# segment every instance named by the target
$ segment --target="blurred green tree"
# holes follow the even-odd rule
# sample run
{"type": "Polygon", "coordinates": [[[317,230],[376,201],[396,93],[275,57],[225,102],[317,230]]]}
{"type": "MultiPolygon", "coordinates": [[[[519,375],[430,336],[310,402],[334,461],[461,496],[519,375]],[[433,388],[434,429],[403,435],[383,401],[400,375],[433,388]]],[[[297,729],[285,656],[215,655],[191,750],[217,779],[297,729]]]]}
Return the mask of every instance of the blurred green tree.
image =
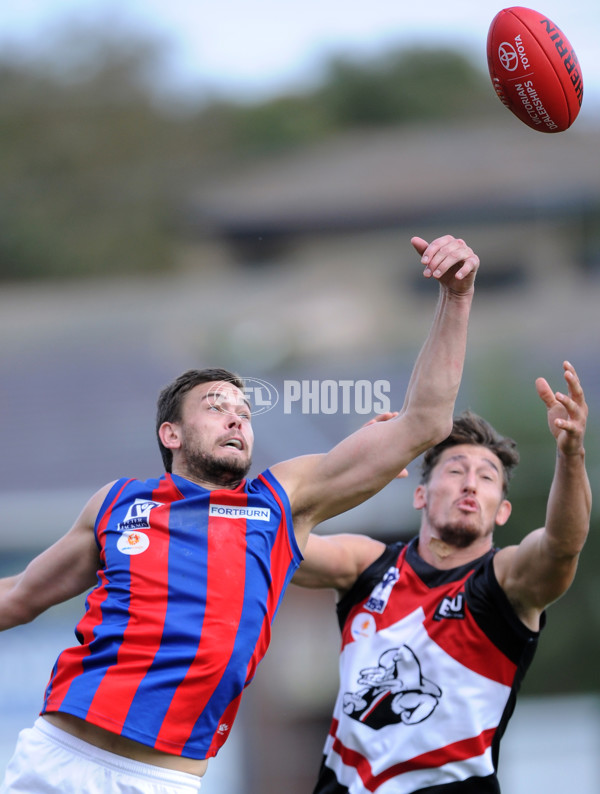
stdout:
{"type": "Polygon", "coordinates": [[[0,65],[0,82],[4,98],[0,111],[1,144],[0,151],[0,277],[11,279],[156,269],[162,266],[165,254],[164,225],[164,187],[168,171],[162,158],[164,144],[172,145],[172,126],[152,106],[148,92],[140,86],[139,73],[152,52],[140,47],[134,57],[129,50],[106,46],[95,51],[97,59],[68,76],[53,73],[45,61],[19,65],[0,65]]]}
{"type": "Polygon", "coordinates": [[[302,95],[293,93],[253,104],[233,103],[201,95],[184,106],[154,92],[153,81],[164,54],[162,42],[124,38],[113,31],[68,29],[36,57],[23,62],[5,54],[0,62],[0,87],[3,97],[0,112],[0,279],[52,278],[168,270],[174,263],[179,221],[177,214],[180,203],[207,172],[309,143],[347,129],[364,126],[400,124],[415,120],[481,115],[486,96],[491,108],[498,106],[484,76],[460,54],[449,51],[402,50],[367,62],[336,56],[326,67],[320,85],[302,95]]]}
{"type": "Polygon", "coordinates": [[[489,78],[481,72],[460,52],[446,49],[409,48],[401,51],[387,53],[380,58],[364,63],[340,57],[332,60],[324,85],[317,93],[318,100],[327,108],[337,127],[398,124],[418,120],[436,120],[480,115],[496,111],[493,94],[489,91],[489,78]]]}

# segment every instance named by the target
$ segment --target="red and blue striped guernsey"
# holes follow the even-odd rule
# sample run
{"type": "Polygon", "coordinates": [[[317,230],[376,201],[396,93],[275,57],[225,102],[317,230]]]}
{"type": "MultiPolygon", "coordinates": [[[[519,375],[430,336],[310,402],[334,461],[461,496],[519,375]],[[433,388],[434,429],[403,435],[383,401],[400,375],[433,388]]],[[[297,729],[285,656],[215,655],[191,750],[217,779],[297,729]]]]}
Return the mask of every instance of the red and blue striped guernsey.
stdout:
{"type": "Polygon", "coordinates": [[[99,512],[95,530],[101,561],[97,584],[87,597],[85,614],[75,629],[80,645],[66,649],[57,659],[45,695],[42,712],[62,711],[164,752],[199,759],[213,757],[229,735],[244,688],[250,681],[269,644],[271,625],[285,589],[302,558],[295,539],[288,496],[268,469],[255,479],[242,482],[236,489],[210,491],[171,473],[146,482],[130,479],[116,481],[99,512]]]}

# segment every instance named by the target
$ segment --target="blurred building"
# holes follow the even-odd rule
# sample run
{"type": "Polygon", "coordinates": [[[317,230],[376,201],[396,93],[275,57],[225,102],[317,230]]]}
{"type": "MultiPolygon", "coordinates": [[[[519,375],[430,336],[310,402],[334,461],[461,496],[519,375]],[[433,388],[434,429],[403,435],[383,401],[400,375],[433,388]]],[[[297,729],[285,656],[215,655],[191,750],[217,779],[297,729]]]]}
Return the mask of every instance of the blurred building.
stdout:
{"type": "MultiPolygon", "coordinates": [[[[509,117],[504,127],[450,125],[350,134],[228,174],[182,199],[181,267],[169,277],[51,285],[8,285],[0,296],[0,430],[5,450],[0,478],[0,575],[14,571],[66,530],[94,489],[119,476],[155,477],[161,465],[153,431],[155,399],[160,388],[187,367],[222,365],[273,385],[280,400],[254,419],[257,438],[254,473],[278,460],[307,452],[325,451],[372,415],[351,389],[349,409],[313,401],[285,403],[286,383],[387,382],[392,408],[400,408],[414,357],[428,328],[435,301],[433,285],[425,282],[409,239],[413,234],[429,239],[447,233],[466,238],[482,259],[465,377],[458,408],[478,401],[482,365],[504,350],[507,383],[540,374],[559,377],[562,359],[575,358],[592,406],[600,404],[600,369],[597,358],[600,287],[600,171],[597,130],[578,127],[556,136],[535,133],[509,117]]],[[[268,792],[306,793],[314,781],[336,689],[338,637],[333,594],[290,589],[276,622],[272,647],[242,703],[238,741],[223,769],[241,765],[243,775],[225,789],[245,794],[268,792]]],[[[3,715],[2,748],[11,750],[17,729],[32,721],[57,649],[72,641],[71,629],[81,608],[81,601],[16,632],[0,649],[0,708],[3,715]],[[19,671],[15,657],[30,660],[19,671]]],[[[397,481],[364,506],[328,523],[323,532],[341,528],[386,536],[412,534],[411,488],[397,481]]]]}

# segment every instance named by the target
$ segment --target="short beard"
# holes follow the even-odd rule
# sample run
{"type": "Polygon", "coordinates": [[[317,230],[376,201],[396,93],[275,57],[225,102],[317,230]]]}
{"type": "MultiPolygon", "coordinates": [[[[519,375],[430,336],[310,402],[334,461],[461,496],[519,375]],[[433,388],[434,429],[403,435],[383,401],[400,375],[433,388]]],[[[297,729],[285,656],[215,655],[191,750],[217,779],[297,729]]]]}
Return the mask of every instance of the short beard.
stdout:
{"type": "Polygon", "coordinates": [[[243,462],[231,461],[219,459],[202,452],[192,452],[187,450],[186,461],[188,472],[198,480],[205,481],[221,487],[237,486],[246,476],[251,466],[252,461],[243,462]]]}
{"type": "Polygon", "coordinates": [[[467,548],[479,539],[480,535],[477,529],[466,527],[463,525],[457,525],[447,524],[436,528],[439,539],[448,545],[458,549],[463,549],[467,548]]]}

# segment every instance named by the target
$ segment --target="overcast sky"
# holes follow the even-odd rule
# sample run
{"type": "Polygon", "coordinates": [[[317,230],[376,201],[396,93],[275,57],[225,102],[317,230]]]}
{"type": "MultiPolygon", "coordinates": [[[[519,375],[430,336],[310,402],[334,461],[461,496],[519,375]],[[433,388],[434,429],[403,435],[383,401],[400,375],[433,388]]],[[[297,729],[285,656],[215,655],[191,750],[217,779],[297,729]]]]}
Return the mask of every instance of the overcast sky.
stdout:
{"type": "MultiPolygon", "coordinates": [[[[109,21],[116,28],[156,32],[173,44],[168,76],[182,84],[209,85],[238,97],[256,98],[296,85],[301,85],[318,76],[318,68],[328,53],[340,51],[368,56],[397,44],[450,45],[462,47],[485,68],[486,33],[495,14],[505,6],[492,0],[435,0],[408,2],[401,0],[219,0],[20,0],[16,2],[1,1],[0,6],[0,45],[24,49],[40,47],[70,18],[91,23],[109,21]]],[[[543,0],[543,5],[532,6],[552,19],[564,32],[577,52],[582,67],[585,89],[584,112],[587,104],[600,107],[600,57],[596,40],[600,26],[600,0],[543,0]]]]}

